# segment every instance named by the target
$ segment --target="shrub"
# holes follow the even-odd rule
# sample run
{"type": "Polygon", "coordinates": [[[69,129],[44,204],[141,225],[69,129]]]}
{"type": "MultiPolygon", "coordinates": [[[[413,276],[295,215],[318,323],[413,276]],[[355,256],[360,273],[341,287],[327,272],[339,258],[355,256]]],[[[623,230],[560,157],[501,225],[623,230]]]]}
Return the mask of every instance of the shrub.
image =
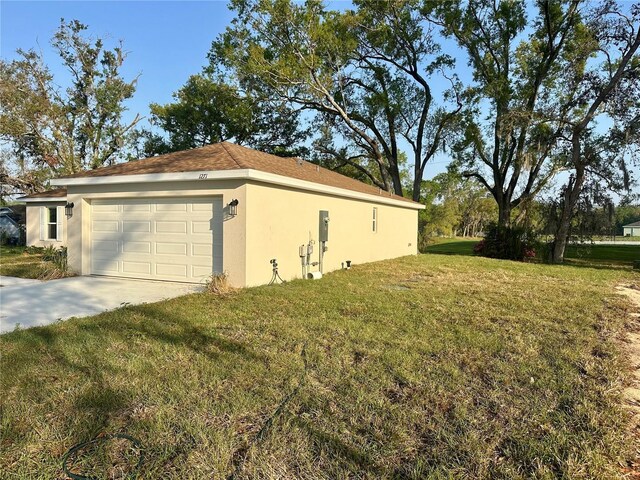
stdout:
{"type": "Polygon", "coordinates": [[[418,251],[421,253],[425,253],[428,246],[434,243],[434,238],[427,232],[425,227],[419,234],[418,237],[418,251]]]}
{"type": "Polygon", "coordinates": [[[44,269],[39,278],[43,280],[48,280],[67,277],[72,275],[68,268],[67,255],[67,247],[61,247],[58,249],[52,246],[48,246],[44,248],[42,257],[44,269]]]}
{"type": "Polygon", "coordinates": [[[42,255],[42,259],[45,261],[53,261],[56,256],[58,255],[56,249],[53,245],[49,245],[45,247],[41,250],[42,255]]]}
{"type": "Polygon", "coordinates": [[[492,258],[506,259],[522,261],[536,257],[537,236],[531,229],[524,227],[517,226],[505,227],[495,224],[491,224],[487,229],[485,237],[482,241],[475,245],[474,252],[480,255],[492,258]]]}
{"type": "Polygon", "coordinates": [[[218,295],[226,295],[234,291],[233,287],[230,286],[228,280],[228,273],[223,273],[221,274],[215,274],[210,277],[209,278],[206,284],[206,291],[213,294],[218,295]]]}

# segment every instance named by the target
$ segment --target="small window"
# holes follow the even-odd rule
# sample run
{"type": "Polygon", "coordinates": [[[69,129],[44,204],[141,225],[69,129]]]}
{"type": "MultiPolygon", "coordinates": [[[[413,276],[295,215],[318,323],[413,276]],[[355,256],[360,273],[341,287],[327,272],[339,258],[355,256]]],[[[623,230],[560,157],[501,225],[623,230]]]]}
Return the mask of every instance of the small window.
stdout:
{"type": "Polygon", "coordinates": [[[46,224],[47,240],[57,240],[57,207],[47,207],[47,222],[46,224]]]}
{"type": "Polygon", "coordinates": [[[377,208],[375,207],[373,207],[372,222],[372,230],[373,232],[377,232],[377,219],[378,221],[377,214],[377,208]]]}
{"type": "Polygon", "coordinates": [[[63,207],[40,207],[40,241],[60,241],[62,238],[61,230],[62,232],[62,211],[63,207]]]}

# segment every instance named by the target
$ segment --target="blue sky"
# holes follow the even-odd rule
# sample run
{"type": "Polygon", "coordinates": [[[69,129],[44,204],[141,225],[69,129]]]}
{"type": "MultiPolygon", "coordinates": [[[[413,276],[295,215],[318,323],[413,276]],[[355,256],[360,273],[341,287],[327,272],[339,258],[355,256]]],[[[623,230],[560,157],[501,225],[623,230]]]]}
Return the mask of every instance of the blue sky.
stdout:
{"type": "Polygon", "coordinates": [[[59,25],[61,16],[67,20],[76,19],[88,25],[90,34],[105,39],[107,46],[114,46],[121,39],[128,54],[122,72],[128,80],[140,75],[135,96],[128,104],[130,114],[148,115],[148,106],[150,102],[165,103],[171,100],[171,94],[182,86],[190,75],[198,73],[206,63],[206,55],[213,39],[222,32],[232,19],[232,13],[228,10],[226,2],[218,1],[108,1],[69,1],[65,2],[31,1],[0,1],[0,55],[5,59],[13,59],[17,48],[27,49],[34,48],[42,51],[46,62],[52,69],[55,76],[61,76],[65,73],[59,66],[59,60],[50,49],[49,40],[59,25]]]}
{"type": "MultiPolygon", "coordinates": [[[[206,56],[212,42],[234,18],[225,1],[66,1],[10,1],[0,0],[0,56],[8,60],[16,58],[16,48],[28,49],[32,48],[42,51],[45,61],[61,84],[68,73],[60,66],[59,59],[50,47],[49,42],[60,23],[61,18],[68,20],[76,19],[89,26],[90,34],[105,40],[107,47],[113,47],[121,39],[128,54],[122,69],[125,78],[130,79],[140,75],[135,96],[127,104],[129,109],[127,117],[132,119],[137,112],[148,118],[150,102],[165,103],[172,100],[171,94],[182,86],[190,75],[200,72],[206,63],[206,56]]],[[[440,158],[428,169],[427,178],[445,170],[448,160],[440,158]]],[[[344,8],[351,4],[347,1],[331,1],[330,6],[334,8],[344,8]]]]}
{"type": "MultiPolygon", "coordinates": [[[[61,17],[67,20],[76,19],[88,25],[90,34],[104,39],[107,47],[113,47],[121,39],[128,54],[122,71],[125,78],[132,79],[139,75],[137,90],[134,97],[128,104],[128,117],[132,118],[138,113],[148,117],[150,103],[165,103],[171,101],[173,92],[180,88],[190,75],[200,72],[206,61],[206,55],[212,42],[232,20],[233,14],[228,8],[226,1],[128,1],[12,1],[0,0],[0,57],[9,60],[15,57],[16,48],[41,50],[55,77],[64,83],[66,73],[60,66],[59,58],[52,52],[49,43],[51,37],[59,26],[61,17]]],[[[425,177],[430,178],[446,169],[447,157],[439,156],[427,168],[425,177]]],[[[457,71],[467,81],[466,59],[459,57],[457,71]]],[[[351,4],[347,1],[334,0],[328,3],[333,8],[345,8],[351,4]]],[[[445,41],[445,50],[455,55],[457,49],[445,41]]],[[[636,176],[640,176],[638,171],[634,168],[636,176]]]]}

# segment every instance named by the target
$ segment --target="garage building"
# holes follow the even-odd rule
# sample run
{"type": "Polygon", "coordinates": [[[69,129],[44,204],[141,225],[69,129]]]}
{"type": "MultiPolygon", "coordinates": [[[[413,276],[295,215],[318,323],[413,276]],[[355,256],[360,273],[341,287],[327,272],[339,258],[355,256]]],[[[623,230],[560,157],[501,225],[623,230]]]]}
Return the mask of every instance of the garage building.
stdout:
{"type": "Polygon", "coordinates": [[[277,261],[279,275],[286,280],[341,268],[349,262],[354,264],[417,254],[417,215],[422,205],[296,158],[282,158],[226,142],[200,148],[119,164],[53,180],[58,190],[22,197],[27,204],[27,242],[31,245],[67,245],[70,268],[82,275],[100,275],[201,283],[215,273],[227,273],[231,284],[240,287],[269,283],[273,275],[273,260],[277,261]]]}

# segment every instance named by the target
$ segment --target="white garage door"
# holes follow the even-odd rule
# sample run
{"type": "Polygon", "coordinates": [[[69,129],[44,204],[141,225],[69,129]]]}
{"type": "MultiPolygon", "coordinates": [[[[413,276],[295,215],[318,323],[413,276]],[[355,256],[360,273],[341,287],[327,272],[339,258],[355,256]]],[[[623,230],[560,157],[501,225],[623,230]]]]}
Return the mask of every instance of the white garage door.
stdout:
{"type": "Polygon", "coordinates": [[[194,198],[174,198],[99,200],[92,201],[91,231],[91,274],[162,280],[193,282],[202,282],[215,272],[222,273],[222,197],[194,198]]]}

